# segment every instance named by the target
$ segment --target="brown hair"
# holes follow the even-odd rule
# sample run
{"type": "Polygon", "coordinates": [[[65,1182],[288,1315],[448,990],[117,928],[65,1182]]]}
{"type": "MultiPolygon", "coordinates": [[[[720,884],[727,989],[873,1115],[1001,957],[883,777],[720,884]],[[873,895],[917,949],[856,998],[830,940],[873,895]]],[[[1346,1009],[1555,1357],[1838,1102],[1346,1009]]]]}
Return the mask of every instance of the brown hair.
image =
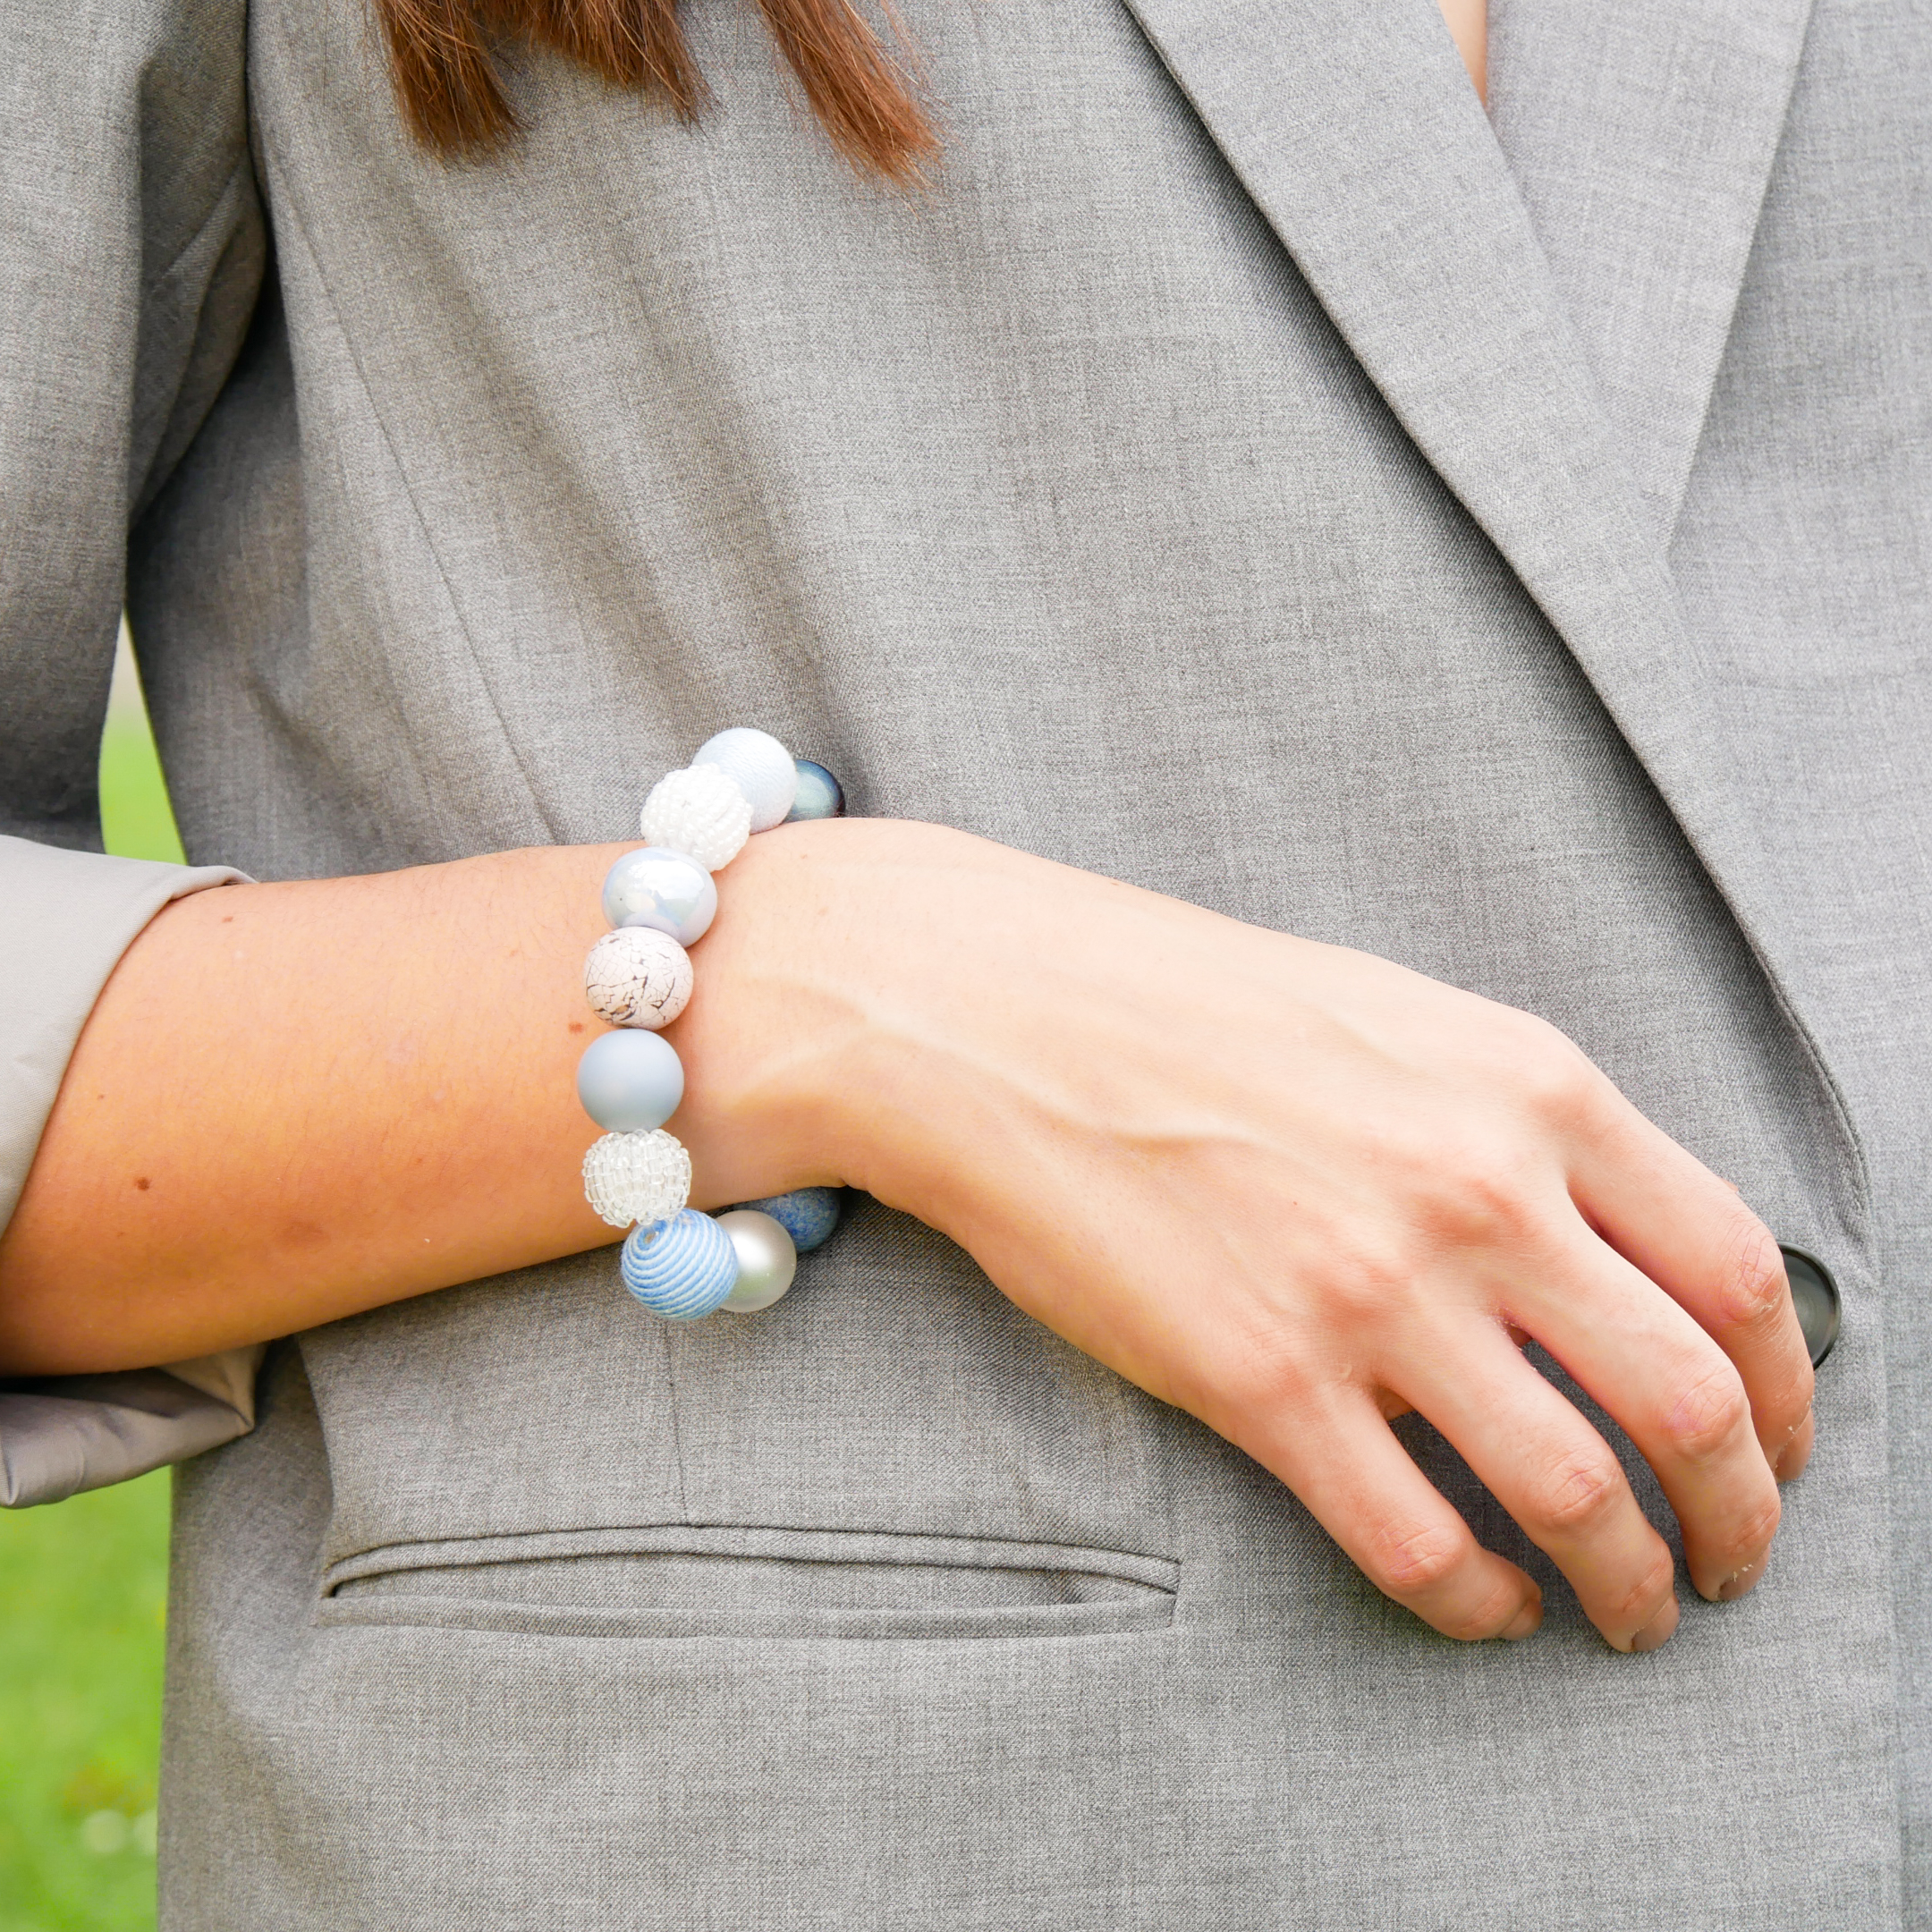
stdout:
{"type": "MultiPolygon", "coordinates": [[[[393,77],[402,114],[419,140],[445,155],[475,155],[495,149],[519,131],[518,116],[504,90],[494,52],[507,38],[550,48],[589,67],[612,83],[665,99],[686,120],[694,119],[708,99],[706,86],[691,58],[677,16],[677,0],[376,0],[389,50],[393,77]]],[[[852,0],[757,0],[768,27],[833,144],[856,166],[902,183],[916,179],[938,144],[898,59],[852,0]]]]}

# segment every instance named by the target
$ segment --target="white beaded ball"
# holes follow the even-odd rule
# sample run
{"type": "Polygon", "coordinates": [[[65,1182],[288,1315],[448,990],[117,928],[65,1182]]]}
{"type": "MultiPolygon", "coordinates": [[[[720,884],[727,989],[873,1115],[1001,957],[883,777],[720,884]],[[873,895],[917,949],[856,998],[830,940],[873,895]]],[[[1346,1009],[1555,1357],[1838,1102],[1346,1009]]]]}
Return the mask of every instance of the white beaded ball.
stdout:
{"type": "Polygon", "coordinates": [[[672,772],[660,780],[648,795],[640,816],[640,832],[651,845],[685,852],[714,873],[730,862],[741,851],[752,830],[752,807],[744,791],[731,775],[713,763],[672,772]]]}
{"type": "Polygon", "coordinates": [[[584,1158],[582,1171],[587,1199],[603,1220],[614,1227],[653,1226],[681,1212],[688,1199],[692,1174],[689,1155],[679,1141],[661,1129],[648,1131],[606,1134],[590,1147],[584,1158]]]}
{"type": "Polygon", "coordinates": [[[752,806],[751,831],[762,833],[784,822],[795,801],[798,780],[797,767],[787,748],[768,733],[750,727],[733,727],[715,734],[701,746],[692,760],[693,766],[715,766],[734,780],[752,806]]]}
{"type": "Polygon", "coordinates": [[[619,928],[605,936],[591,948],[585,965],[585,991],[592,1010],[609,1025],[657,1030],[671,1024],[685,1008],[693,987],[693,965],[685,949],[667,935],[650,928],[619,928]]]}

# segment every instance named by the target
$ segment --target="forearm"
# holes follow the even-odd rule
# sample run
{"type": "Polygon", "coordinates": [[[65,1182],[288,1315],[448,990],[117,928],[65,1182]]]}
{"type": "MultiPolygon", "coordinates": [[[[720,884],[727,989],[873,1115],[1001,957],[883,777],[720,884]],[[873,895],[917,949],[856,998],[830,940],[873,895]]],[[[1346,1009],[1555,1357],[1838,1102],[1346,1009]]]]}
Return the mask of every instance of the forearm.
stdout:
{"type": "MultiPolygon", "coordinates": [[[[601,929],[597,888],[617,846],[532,850],[368,877],[225,888],[182,902],[157,916],[120,963],[84,1031],[0,1256],[0,1370],[35,1373],[82,1371],[182,1359],[593,1246],[614,1238],[584,1203],[577,1169],[596,1130],[573,1097],[574,1062],[599,1024],[583,1004],[581,959],[601,929]]],[[[692,1140],[699,1202],[766,1191],[788,1181],[760,1147],[742,1144],[727,1158],[701,1130],[692,1140]]],[[[760,856],[731,874],[713,945],[755,916],[760,856]]],[[[696,1032],[716,991],[701,971],[699,994],[674,1038],[696,1032]]]]}

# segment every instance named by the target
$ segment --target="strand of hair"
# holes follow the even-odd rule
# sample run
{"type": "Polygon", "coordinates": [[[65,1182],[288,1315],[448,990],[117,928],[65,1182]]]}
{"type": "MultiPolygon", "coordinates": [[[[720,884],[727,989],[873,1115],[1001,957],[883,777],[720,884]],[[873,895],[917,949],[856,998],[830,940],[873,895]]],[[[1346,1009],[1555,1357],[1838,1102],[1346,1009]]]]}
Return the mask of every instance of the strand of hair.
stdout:
{"type": "MultiPolygon", "coordinates": [[[[513,39],[549,48],[618,86],[664,100],[688,121],[701,113],[709,97],[683,33],[675,0],[376,0],[401,112],[415,137],[432,150],[455,157],[479,157],[501,148],[521,129],[496,65],[496,46],[513,39]]],[[[783,55],[835,148],[858,169],[906,186],[919,181],[940,145],[902,65],[852,0],[758,0],[759,9],[783,55]]],[[[887,4],[885,20],[902,50],[907,43],[887,4]]]]}

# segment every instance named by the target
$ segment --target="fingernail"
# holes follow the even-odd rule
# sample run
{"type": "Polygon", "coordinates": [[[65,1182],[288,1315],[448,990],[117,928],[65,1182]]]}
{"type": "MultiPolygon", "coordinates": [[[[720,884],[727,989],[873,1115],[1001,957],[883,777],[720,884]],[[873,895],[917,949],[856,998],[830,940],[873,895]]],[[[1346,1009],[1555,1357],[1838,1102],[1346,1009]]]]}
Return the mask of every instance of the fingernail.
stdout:
{"type": "Polygon", "coordinates": [[[1631,1641],[1631,1652],[1640,1654],[1653,1651],[1662,1646],[1677,1629],[1680,1614],[1680,1606],[1674,1597],[1651,1622],[1637,1633],[1631,1641]]]}
{"type": "Polygon", "coordinates": [[[1767,1559],[1761,1559],[1733,1572],[1721,1582],[1716,1593],[1716,1600],[1725,1602],[1735,1601],[1752,1589],[1763,1572],[1767,1559]]]}
{"type": "Polygon", "coordinates": [[[1527,1601],[1512,1620],[1499,1633],[1504,1640],[1514,1642],[1531,1635],[1539,1626],[1543,1617],[1543,1606],[1538,1597],[1527,1601]]]}

